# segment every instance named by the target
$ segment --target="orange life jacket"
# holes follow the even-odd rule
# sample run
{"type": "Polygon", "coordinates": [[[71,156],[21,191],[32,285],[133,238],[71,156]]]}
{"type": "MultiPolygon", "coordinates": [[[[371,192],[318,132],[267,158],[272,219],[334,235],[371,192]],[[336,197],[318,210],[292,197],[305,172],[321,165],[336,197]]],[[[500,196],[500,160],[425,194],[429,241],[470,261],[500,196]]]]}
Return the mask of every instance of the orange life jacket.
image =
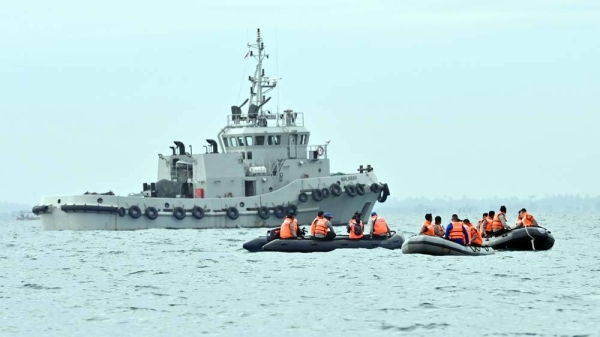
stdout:
{"type": "Polygon", "coordinates": [[[487,232],[491,232],[493,227],[493,218],[488,215],[486,218],[486,222],[485,231],[487,232]]]}
{"type": "Polygon", "coordinates": [[[465,242],[468,242],[468,238],[465,238],[463,231],[463,223],[459,221],[455,222],[452,222],[453,229],[449,232],[449,239],[453,240],[454,239],[461,239],[465,242]]]}
{"type": "Polygon", "coordinates": [[[319,218],[315,226],[315,235],[323,235],[323,236],[327,235],[327,231],[328,229],[327,224],[327,220],[324,218],[319,218]]]}
{"type": "Polygon", "coordinates": [[[373,221],[373,235],[387,235],[388,231],[387,223],[386,222],[384,218],[378,217],[372,217],[373,221]]]}
{"type": "Polygon", "coordinates": [[[506,217],[504,212],[501,212],[497,214],[496,213],[493,219],[492,226],[492,230],[500,230],[504,228],[504,227],[499,217],[500,214],[504,215],[504,219],[506,220],[506,217]]]}
{"type": "Polygon", "coordinates": [[[533,226],[534,222],[533,223],[534,218],[533,216],[526,212],[525,212],[521,214],[522,220],[523,225],[526,227],[533,226]]]}
{"type": "Polygon", "coordinates": [[[472,245],[477,245],[481,246],[483,242],[481,236],[478,231],[473,225],[474,224],[469,224],[465,226],[469,227],[468,228],[468,232],[470,233],[470,239],[469,243],[472,245]]]}
{"type": "Polygon", "coordinates": [[[478,230],[481,235],[485,234],[485,228],[487,223],[486,219],[480,219],[478,223],[478,230]]]}
{"type": "Polygon", "coordinates": [[[423,228],[424,226],[427,230],[426,231],[422,233],[422,235],[435,236],[436,236],[435,232],[434,227],[430,221],[425,220],[422,226],[423,228]]]}
{"type": "Polygon", "coordinates": [[[290,223],[292,223],[293,230],[293,234],[297,232],[297,220],[295,219],[286,218],[282,224],[280,230],[280,238],[283,239],[288,239],[293,237],[293,235],[291,231],[290,230],[290,223]]]}
{"type": "Polygon", "coordinates": [[[315,230],[317,221],[320,219],[324,219],[323,217],[319,217],[317,216],[312,222],[310,229],[310,235],[313,236],[315,235],[315,230]]]}
{"type": "Polygon", "coordinates": [[[359,224],[355,223],[357,222],[351,221],[349,226],[350,226],[349,240],[350,239],[358,239],[363,238],[364,234],[364,225],[362,221],[361,220],[359,224]],[[356,226],[360,226],[361,228],[361,233],[360,235],[356,235],[354,231],[354,227],[356,226]]]}

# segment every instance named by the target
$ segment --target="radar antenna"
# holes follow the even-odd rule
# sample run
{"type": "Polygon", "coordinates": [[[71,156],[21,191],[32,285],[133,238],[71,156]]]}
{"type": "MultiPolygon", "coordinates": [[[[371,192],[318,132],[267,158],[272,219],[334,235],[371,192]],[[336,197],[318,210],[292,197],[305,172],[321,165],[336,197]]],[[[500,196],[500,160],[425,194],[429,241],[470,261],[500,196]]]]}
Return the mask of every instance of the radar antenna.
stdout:
{"type": "Polygon", "coordinates": [[[264,57],[268,58],[270,54],[266,54],[264,50],[264,43],[260,34],[260,29],[257,29],[257,37],[256,44],[247,44],[250,49],[249,56],[253,56],[257,60],[257,64],[254,76],[249,76],[249,80],[252,84],[250,91],[250,103],[248,114],[250,118],[256,118],[257,115],[264,116],[262,106],[268,102],[270,98],[266,98],[265,94],[274,89],[277,84],[277,79],[271,79],[267,76],[265,76],[265,72],[262,68],[262,64],[264,57]]]}

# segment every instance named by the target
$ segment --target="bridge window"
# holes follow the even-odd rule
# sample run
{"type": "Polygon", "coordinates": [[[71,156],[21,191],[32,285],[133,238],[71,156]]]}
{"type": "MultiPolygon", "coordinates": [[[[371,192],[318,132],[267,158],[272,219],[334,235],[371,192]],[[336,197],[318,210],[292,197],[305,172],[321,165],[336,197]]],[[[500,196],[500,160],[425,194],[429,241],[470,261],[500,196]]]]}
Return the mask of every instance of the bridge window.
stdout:
{"type": "Polygon", "coordinates": [[[247,136],[245,137],[246,139],[246,145],[249,146],[253,146],[253,137],[251,136],[247,136]]]}
{"type": "Polygon", "coordinates": [[[238,146],[244,146],[244,142],[243,137],[238,137],[238,146]]]}
{"type": "Polygon", "coordinates": [[[268,145],[280,145],[281,143],[281,135],[272,135],[268,136],[268,145]]]}
{"type": "Polygon", "coordinates": [[[256,145],[260,145],[260,146],[264,145],[265,140],[265,136],[256,136],[256,145]]]}
{"type": "Polygon", "coordinates": [[[236,147],[238,146],[237,141],[238,140],[234,137],[232,137],[230,138],[231,144],[232,147],[236,147]]]}
{"type": "Polygon", "coordinates": [[[300,143],[298,144],[302,145],[306,145],[307,143],[307,135],[300,135],[300,143]]]}
{"type": "Polygon", "coordinates": [[[223,137],[223,141],[224,147],[229,147],[229,139],[225,137],[223,137]]]}

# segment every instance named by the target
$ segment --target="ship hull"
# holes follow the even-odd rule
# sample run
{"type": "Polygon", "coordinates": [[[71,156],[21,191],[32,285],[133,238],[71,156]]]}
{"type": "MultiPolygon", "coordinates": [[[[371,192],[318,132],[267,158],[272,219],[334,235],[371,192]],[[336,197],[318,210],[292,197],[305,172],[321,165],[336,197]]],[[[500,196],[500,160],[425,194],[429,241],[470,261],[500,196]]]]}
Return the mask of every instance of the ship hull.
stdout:
{"type": "MultiPolygon", "coordinates": [[[[332,222],[337,225],[346,224],[356,211],[362,212],[365,222],[381,194],[372,192],[368,187],[373,184],[379,185],[375,175],[372,173],[304,179],[299,179],[275,191],[265,194],[251,197],[213,198],[156,198],[133,196],[95,195],[53,196],[43,197],[40,204],[33,209],[40,216],[43,230],[136,230],[157,228],[180,229],[239,228],[279,227],[287,212],[295,208],[299,224],[304,225],[309,224],[320,210],[331,213],[333,217],[332,222]],[[331,195],[319,201],[312,197],[310,190],[326,188],[339,181],[343,191],[346,185],[366,184],[365,193],[351,196],[345,191],[339,196],[331,195]],[[269,210],[267,219],[260,218],[259,211],[262,206],[269,210]],[[299,197],[301,192],[307,193],[309,199],[302,202],[299,197]],[[202,208],[202,217],[198,220],[198,214],[191,211],[196,208],[202,208]],[[156,214],[145,212],[150,208],[156,210],[156,214]],[[233,213],[230,208],[235,208],[238,214],[233,213]],[[182,219],[182,209],[185,215],[182,219]]],[[[263,209],[262,217],[267,217],[263,209]]]]}

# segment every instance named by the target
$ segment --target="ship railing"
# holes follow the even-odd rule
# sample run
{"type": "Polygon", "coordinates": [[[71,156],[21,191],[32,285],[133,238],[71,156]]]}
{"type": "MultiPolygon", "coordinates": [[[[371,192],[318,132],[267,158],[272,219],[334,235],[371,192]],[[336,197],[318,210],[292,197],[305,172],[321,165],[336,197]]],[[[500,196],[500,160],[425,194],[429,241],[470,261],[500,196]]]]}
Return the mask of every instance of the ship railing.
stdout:
{"type": "Polygon", "coordinates": [[[273,114],[268,113],[251,118],[247,114],[235,115],[227,115],[227,126],[232,128],[253,127],[285,127],[304,126],[304,113],[300,112],[294,112],[287,110],[285,113],[273,114]]]}

